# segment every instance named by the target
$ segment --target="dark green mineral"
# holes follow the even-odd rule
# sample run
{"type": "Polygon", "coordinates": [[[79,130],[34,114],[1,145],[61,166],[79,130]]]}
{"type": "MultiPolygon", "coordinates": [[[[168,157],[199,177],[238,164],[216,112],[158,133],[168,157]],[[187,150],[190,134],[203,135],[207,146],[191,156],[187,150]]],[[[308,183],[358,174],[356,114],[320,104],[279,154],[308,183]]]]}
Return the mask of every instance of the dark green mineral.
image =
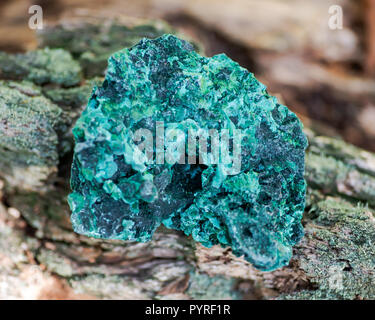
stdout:
{"type": "Polygon", "coordinates": [[[307,143],[301,124],[295,114],[267,93],[266,88],[253,75],[223,54],[208,59],[196,53],[190,44],[171,35],[165,35],[154,40],[144,39],[132,48],[119,51],[110,57],[106,77],[102,85],[94,89],[87,107],[79,118],[73,131],[76,143],[72,168],[71,185],[73,191],[69,197],[75,232],[96,238],[149,241],[159,225],[183,231],[207,247],[217,244],[231,247],[235,255],[242,256],[260,270],[272,270],[288,264],[292,254],[292,247],[301,239],[303,232],[301,221],[305,203],[304,154],[307,143]],[[163,147],[158,146],[159,130],[162,123],[166,132],[181,132],[190,138],[191,130],[213,130],[230,133],[225,150],[221,140],[218,161],[212,161],[216,136],[207,137],[206,156],[192,162],[186,141],[181,139],[181,135],[163,136],[163,147]],[[142,129],[151,132],[152,148],[142,153],[139,145],[146,142],[147,135],[135,140],[135,133],[142,129]],[[161,162],[156,160],[168,150],[183,151],[184,156],[176,162],[177,157],[161,162]],[[236,160],[240,159],[238,170],[230,171],[236,160]]]}

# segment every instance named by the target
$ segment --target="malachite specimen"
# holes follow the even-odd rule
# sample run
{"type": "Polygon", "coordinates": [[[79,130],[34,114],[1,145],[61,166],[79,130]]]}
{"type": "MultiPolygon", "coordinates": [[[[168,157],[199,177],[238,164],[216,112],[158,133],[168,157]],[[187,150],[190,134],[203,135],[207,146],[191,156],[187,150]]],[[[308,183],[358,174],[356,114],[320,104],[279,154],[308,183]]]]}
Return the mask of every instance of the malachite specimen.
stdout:
{"type": "MultiPolygon", "coordinates": [[[[76,232],[95,238],[149,241],[157,227],[162,224],[169,228],[180,230],[207,247],[217,244],[231,247],[235,255],[242,256],[260,270],[268,271],[287,265],[292,255],[292,247],[304,236],[301,221],[305,203],[304,158],[307,140],[302,131],[302,126],[295,114],[267,93],[266,88],[249,72],[223,54],[210,58],[199,56],[190,44],[171,35],[165,35],[154,40],[144,39],[132,48],[119,51],[110,57],[106,77],[102,85],[94,89],[90,101],[73,129],[76,144],[72,167],[70,205],[72,212],[71,219],[76,232]],[[230,175],[225,169],[227,164],[196,163],[192,164],[145,162],[133,161],[138,146],[133,135],[137,129],[148,129],[156,140],[156,122],[176,127],[185,132],[194,127],[241,132],[241,164],[239,173],[230,175]]],[[[208,139],[208,153],[213,148],[212,140],[208,139]]],[[[228,152],[235,152],[232,144],[228,152]]]]}

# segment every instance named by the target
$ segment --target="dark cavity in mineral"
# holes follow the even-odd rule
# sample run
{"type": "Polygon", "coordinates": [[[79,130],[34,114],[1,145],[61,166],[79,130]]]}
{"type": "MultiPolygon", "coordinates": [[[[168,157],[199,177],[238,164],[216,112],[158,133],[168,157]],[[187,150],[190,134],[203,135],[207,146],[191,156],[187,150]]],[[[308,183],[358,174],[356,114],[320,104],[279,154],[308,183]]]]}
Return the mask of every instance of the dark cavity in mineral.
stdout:
{"type": "MultiPolygon", "coordinates": [[[[95,88],[86,108],[77,122],[73,131],[76,143],[72,171],[69,201],[72,212],[71,219],[76,232],[94,238],[149,241],[157,227],[162,224],[169,228],[180,230],[208,248],[216,244],[231,247],[235,255],[242,256],[260,270],[268,271],[287,265],[292,255],[292,247],[304,236],[301,221],[305,203],[304,154],[307,143],[300,121],[287,107],[279,103],[253,75],[223,54],[209,58],[198,55],[190,44],[171,35],[165,35],[154,40],[144,39],[132,48],[119,51],[109,58],[107,74],[102,86],[95,88]],[[233,173],[228,168],[235,163],[205,160],[190,163],[187,157],[176,163],[170,160],[163,163],[156,160],[168,147],[165,141],[165,146],[151,149],[152,161],[147,161],[138,145],[146,139],[134,140],[134,133],[139,129],[149,130],[155,147],[157,122],[166,128],[178,129],[187,135],[190,129],[214,129],[219,132],[227,130],[231,137],[225,151],[234,159],[235,151],[233,132],[240,132],[240,154],[235,155],[240,161],[239,171],[233,173]]],[[[172,144],[188,154],[186,142],[175,137],[172,144]]],[[[207,154],[214,153],[213,137],[207,140],[207,154]]],[[[219,160],[223,158],[220,144],[219,160]]]]}

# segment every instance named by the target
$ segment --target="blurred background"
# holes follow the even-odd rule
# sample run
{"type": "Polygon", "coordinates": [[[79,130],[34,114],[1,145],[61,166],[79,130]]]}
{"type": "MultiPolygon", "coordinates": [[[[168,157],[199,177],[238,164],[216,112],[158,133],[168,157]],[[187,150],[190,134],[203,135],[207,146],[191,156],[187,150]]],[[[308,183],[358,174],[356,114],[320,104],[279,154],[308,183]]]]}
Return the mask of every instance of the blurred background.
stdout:
{"type": "Polygon", "coordinates": [[[230,0],[107,0],[56,0],[52,1],[41,0],[37,2],[26,0],[0,0],[0,50],[8,52],[20,52],[36,48],[37,44],[36,32],[28,27],[29,14],[27,9],[33,4],[39,4],[43,9],[44,24],[52,24],[72,18],[89,16],[104,17],[119,16],[165,20],[182,33],[203,44],[207,56],[223,52],[251,71],[268,86],[270,92],[279,98],[301,117],[305,124],[326,135],[343,137],[346,141],[375,152],[375,0],[369,0],[230,0]],[[333,5],[340,5],[343,10],[343,29],[329,28],[329,21],[332,16],[328,9],[333,5]]]}

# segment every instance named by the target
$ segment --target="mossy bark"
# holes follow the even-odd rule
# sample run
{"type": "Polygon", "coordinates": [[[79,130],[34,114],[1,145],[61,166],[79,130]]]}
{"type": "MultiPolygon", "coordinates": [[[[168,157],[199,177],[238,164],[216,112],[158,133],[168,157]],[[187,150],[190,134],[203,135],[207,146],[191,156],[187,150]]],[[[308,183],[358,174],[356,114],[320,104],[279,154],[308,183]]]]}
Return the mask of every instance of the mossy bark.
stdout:
{"type": "MultiPolygon", "coordinates": [[[[320,136],[308,129],[305,130],[310,144],[306,155],[307,205],[303,221],[305,232],[304,238],[294,249],[293,259],[287,267],[271,272],[259,272],[245,261],[232,255],[229,249],[219,247],[205,248],[179,232],[159,228],[152,241],[145,243],[95,240],[75,234],[71,228],[66,197],[69,192],[69,172],[71,157],[71,126],[79,114],[97,79],[82,79],[80,84],[67,88],[62,83],[33,84],[29,82],[13,81],[12,71],[7,69],[7,78],[0,85],[3,93],[0,108],[5,108],[0,120],[0,189],[2,201],[0,205],[0,298],[48,298],[169,299],[173,298],[192,299],[236,299],[240,298],[257,299],[277,298],[282,299],[316,298],[339,299],[375,299],[375,219],[375,155],[336,139],[320,136]],[[21,112],[27,109],[33,112],[21,112]]],[[[84,52],[72,52],[72,57],[80,62],[85,52],[94,52],[92,48],[84,48],[84,52]]],[[[139,30],[150,32],[150,23],[147,28],[137,27],[136,32],[139,37],[139,30]]],[[[49,32],[45,42],[51,46],[52,36],[49,32]]],[[[63,29],[58,29],[59,38],[64,36],[63,29]]],[[[103,71],[98,63],[96,75],[103,71]]],[[[134,27],[126,26],[127,33],[134,27]]],[[[70,45],[65,43],[65,48],[71,50],[70,45]]],[[[100,56],[109,54],[100,51],[100,56]]],[[[116,22],[116,28],[123,26],[116,22]]]]}

